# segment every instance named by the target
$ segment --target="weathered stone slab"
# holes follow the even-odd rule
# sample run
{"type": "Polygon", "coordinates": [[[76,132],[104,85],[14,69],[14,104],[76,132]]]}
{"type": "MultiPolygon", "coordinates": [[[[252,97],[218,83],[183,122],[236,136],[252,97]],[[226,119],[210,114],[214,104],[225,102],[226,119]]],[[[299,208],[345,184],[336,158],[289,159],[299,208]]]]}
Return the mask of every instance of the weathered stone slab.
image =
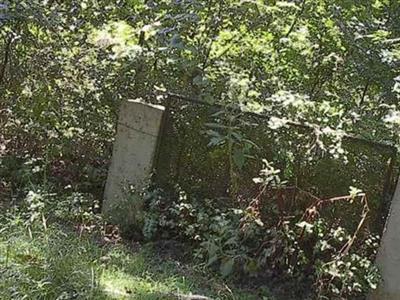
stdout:
{"type": "Polygon", "coordinates": [[[165,107],[144,103],[139,100],[130,100],[124,102],[121,106],[119,116],[116,139],[115,140],[111,164],[108,175],[105,191],[103,207],[103,213],[110,215],[115,207],[122,205],[128,196],[126,192],[128,186],[132,185],[140,189],[148,178],[152,171],[154,159],[158,142],[158,138],[160,131],[165,107]]]}
{"type": "Polygon", "coordinates": [[[370,300],[400,300],[400,179],[397,184],[396,190],[392,201],[390,210],[381,242],[381,246],[378,253],[377,262],[381,272],[383,281],[376,291],[375,291],[367,298],[370,300]]]}

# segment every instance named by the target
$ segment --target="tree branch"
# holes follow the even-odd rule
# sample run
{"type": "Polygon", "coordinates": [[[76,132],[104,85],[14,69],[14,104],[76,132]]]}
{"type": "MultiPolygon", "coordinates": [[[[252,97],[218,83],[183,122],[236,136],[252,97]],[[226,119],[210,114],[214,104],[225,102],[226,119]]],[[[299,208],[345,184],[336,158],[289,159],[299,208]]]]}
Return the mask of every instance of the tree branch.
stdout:
{"type": "Polygon", "coordinates": [[[367,81],[364,88],[362,93],[360,103],[360,107],[363,104],[367,93],[370,85],[370,80],[367,80],[367,81]]]}
{"type": "Polygon", "coordinates": [[[291,26],[288,31],[285,35],[285,38],[289,38],[288,37],[294,29],[296,25],[298,20],[303,13],[305,9],[306,0],[303,0],[302,2],[300,11],[297,14],[291,25],[291,26]]]}

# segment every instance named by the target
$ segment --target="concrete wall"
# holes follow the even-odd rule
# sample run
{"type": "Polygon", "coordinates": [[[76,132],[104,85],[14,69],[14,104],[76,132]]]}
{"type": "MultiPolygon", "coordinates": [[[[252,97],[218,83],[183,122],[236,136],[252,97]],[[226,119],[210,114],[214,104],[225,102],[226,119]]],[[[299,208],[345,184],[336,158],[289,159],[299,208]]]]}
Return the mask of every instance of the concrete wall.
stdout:
{"type": "Polygon", "coordinates": [[[152,171],[154,158],[158,142],[158,138],[165,108],[161,106],[152,105],[136,100],[130,100],[124,102],[121,106],[119,116],[116,139],[115,140],[111,164],[108,175],[105,191],[103,206],[103,213],[109,215],[117,205],[122,205],[127,198],[126,189],[130,184],[138,188],[142,187],[152,171]]]}
{"type": "Polygon", "coordinates": [[[382,283],[378,288],[378,290],[372,293],[368,298],[370,300],[400,300],[400,179],[397,184],[396,190],[391,204],[391,208],[388,216],[377,259],[377,263],[380,269],[383,279],[382,283]]]}

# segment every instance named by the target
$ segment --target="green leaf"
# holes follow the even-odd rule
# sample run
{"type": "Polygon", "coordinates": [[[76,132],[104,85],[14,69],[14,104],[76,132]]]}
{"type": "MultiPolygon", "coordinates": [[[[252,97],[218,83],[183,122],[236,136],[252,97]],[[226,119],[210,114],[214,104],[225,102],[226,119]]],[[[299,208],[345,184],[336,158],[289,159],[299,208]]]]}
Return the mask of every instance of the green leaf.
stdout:
{"type": "Polygon", "coordinates": [[[223,125],[222,125],[215,123],[206,123],[205,126],[212,128],[225,129],[229,129],[230,127],[223,125]]]}
{"type": "Polygon", "coordinates": [[[359,196],[363,195],[362,190],[352,186],[350,186],[350,188],[349,193],[351,198],[354,199],[358,196],[359,196]]]}
{"type": "Polygon", "coordinates": [[[236,149],[233,154],[233,160],[236,166],[240,169],[242,169],[245,163],[246,158],[242,150],[236,149]]]}
{"type": "Polygon", "coordinates": [[[232,258],[226,258],[222,260],[220,267],[220,272],[224,278],[232,274],[234,265],[234,259],[232,258]]]}
{"type": "Polygon", "coordinates": [[[258,267],[257,261],[253,259],[249,260],[245,265],[245,271],[248,273],[253,273],[257,272],[259,268],[258,267]]]}
{"type": "Polygon", "coordinates": [[[213,146],[217,146],[223,144],[224,142],[224,138],[222,137],[215,137],[211,138],[211,139],[208,145],[209,147],[213,146]]]}
{"type": "Polygon", "coordinates": [[[171,47],[179,49],[183,49],[184,47],[184,46],[181,36],[177,34],[175,34],[172,38],[170,43],[171,47]]]}
{"type": "Polygon", "coordinates": [[[215,263],[218,259],[218,257],[219,256],[215,255],[211,257],[210,257],[206,265],[208,267],[215,263]]]}

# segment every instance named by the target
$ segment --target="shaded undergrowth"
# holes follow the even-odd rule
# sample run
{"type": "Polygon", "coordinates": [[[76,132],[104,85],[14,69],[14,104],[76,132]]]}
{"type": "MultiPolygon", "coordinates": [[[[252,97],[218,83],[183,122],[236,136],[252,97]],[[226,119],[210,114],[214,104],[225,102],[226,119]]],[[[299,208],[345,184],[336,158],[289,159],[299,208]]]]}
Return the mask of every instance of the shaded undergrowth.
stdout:
{"type": "Polygon", "coordinates": [[[260,299],[260,295],[255,293],[246,293],[229,286],[222,279],[208,275],[202,268],[189,264],[184,264],[169,256],[163,255],[161,248],[151,244],[146,245],[106,242],[98,232],[88,233],[78,233],[75,227],[58,222],[48,223],[47,216],[42,214],[37,218],[31,213],[29,219],[27,214],[20,211],[13,211],[2,216],[1,221],[0,250],[0,299],[169,299],[185,299],[184,295],[198,294],[217,299],[260,299]]]}

